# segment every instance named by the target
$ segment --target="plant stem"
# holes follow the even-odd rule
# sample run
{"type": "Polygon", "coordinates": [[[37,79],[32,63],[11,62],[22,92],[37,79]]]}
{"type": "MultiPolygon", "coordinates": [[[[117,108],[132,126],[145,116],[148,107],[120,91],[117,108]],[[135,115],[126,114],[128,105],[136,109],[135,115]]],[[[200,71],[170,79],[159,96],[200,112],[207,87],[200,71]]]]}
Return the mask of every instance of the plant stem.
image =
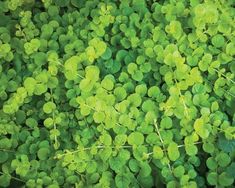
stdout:
{"type": "MultiPolygon", "coordinates": [[[[159,135],[159,138],[161,142],[163,147],[163,151],[168,160],[170,161],[166,152],[167,151],[163,140],[160,133],[157,123],[156,119],[155,118],[154,123],[155,127],[158,135],[159,135]]],[[[172,168],[169,161],[168,163],[168,167],[171,173],[172,173],[172,168]]]]}
{"type": "MultiPolygon", "coordinates": [[[[10,178],[20,182],[26,183],[26,182],[16,177],[12,176],[9,174],[8,175],[12,177],[10,178]]],[[[0,174],[5,175],[3,174],[7,174],[8,173],[4,173],[0,171],[0,174]]]]}

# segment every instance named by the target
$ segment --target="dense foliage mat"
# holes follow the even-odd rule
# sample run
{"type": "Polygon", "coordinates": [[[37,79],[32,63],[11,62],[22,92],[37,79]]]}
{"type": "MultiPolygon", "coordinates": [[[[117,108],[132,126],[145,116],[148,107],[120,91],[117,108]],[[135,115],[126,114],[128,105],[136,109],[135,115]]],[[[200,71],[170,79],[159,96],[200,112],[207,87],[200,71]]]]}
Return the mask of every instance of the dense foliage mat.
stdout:
{"type": "Polygon", "coordinates": [[[235,0],[78,0],[0,0],[0,187],[24,187],[37,188],[44,187],[55,188],[60,187],[93,188],[137,188],[166,187],[170,188],[223,187],[234,187],[235,171],[235,50],[235,0]]]}

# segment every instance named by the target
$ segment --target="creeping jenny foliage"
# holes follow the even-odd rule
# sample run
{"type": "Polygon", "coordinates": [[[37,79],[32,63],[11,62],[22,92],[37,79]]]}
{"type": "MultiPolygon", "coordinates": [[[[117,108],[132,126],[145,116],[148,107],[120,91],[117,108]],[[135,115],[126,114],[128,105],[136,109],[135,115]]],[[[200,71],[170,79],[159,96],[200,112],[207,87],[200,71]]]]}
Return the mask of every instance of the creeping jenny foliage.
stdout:
{"type": "Polygon", "coordinates": [[[0,0],[0,187],[57,188],[61,187],[70,188],[138,188],[165,187],[169,188],[224,187],[234,187],[235,171],[235,10],[235,0],[81,0],[0,0]]]}

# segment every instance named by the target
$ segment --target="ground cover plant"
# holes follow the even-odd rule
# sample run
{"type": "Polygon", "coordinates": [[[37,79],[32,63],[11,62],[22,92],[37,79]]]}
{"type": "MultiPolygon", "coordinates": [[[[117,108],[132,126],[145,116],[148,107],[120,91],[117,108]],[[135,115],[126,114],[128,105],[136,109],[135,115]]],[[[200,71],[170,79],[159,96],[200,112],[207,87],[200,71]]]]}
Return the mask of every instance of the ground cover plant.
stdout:
{"type": "Polygon", "coordinates": [[[174,188],[219,187],[234,187],[235,171],[235,50],[235,0],[87,0],[0,0],[0,187],[56,188],[60,187],[93,188],[140,188],[163,187],[174,188]]]}

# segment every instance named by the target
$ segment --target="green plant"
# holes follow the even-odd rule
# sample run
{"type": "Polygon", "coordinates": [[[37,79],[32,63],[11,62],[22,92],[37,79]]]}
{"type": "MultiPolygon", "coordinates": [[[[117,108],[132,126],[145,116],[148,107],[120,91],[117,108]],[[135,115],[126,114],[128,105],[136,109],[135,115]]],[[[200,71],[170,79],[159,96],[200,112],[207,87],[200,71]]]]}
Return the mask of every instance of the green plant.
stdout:
{"type": "Polygon", "coordinates": [[[93,187],[98,188],[113,187],[124,188],[132,187],[136,188],[165,187],[171,188],[206,187],[233,187],[235,176],[234,170],[235,166],[235,78],[235,9],[233,0],[177,0],[158,1],[152,0],[126,0],[120,1],[100,0],[5,0],[0,2],[0,187],[47,187],[51,188],[64,187],[93,187]]]}

